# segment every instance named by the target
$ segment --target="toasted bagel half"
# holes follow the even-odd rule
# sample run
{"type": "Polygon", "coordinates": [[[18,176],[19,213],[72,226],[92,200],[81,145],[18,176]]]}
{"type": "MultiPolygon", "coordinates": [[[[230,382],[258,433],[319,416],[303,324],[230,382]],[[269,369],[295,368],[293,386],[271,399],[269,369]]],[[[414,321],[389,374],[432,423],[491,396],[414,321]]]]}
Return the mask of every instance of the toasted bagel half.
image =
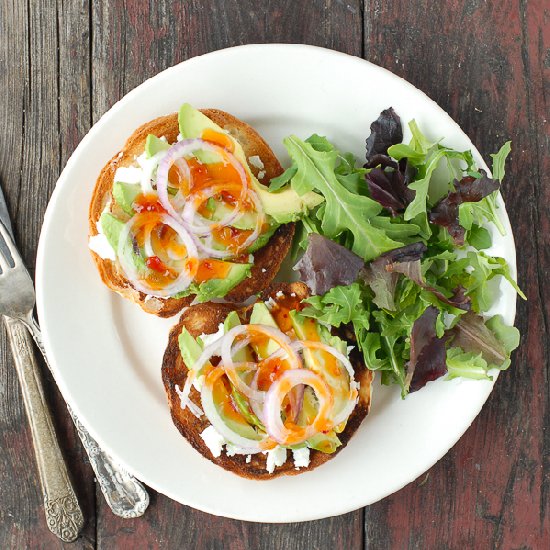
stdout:
{"type": "MultiPolygon", "coordinates": [[[[106,206],[112,203],[112,190],[114,174],[118,168],[133,166],[135,157],[143,152],[147,135],[152,134],[158,137],[165,136],[169,143],[176,143],[179,130],[177,113],[168,115],[160,117],[141,126],[129,138],[124,146],[103,168],[96,182],[89,209],[89,235],[93,236],[98,234],[97,223],[106,206]]],[[[290,247],[294,233],[294,224],[287,224],[279,227],[265,246],[254,253],[254,262],[250,276],[242,281],[225,296],[226,301],[241,302],[266,288],[275,276],[290,247]]],[[[247,158],[258,156],[264,165],[263,174],[259,174],[260,170],[251,164],[250,168],[255,176],[261,175],[260,182],[268,184],[271,179],[281,174],[283,170],[278,160],[266,142],[252,127],[226,112],[214,109],[207,109],[201,111],[214,122],[227,131],[240,143],[247,158]]],[[[163,317],[173,316],[194,301],[194,295],[178,298],[162,298],[152,297],[135,289],[120,270],[116,262],[102,258],[94,252],[91,252],[102,280],[110,289],[140,305],[144,311],[163,317]]]]}
{"type": "MultiPolygon", "coordinates": [[[[259,453],[251,456],[247,463],[247,456],[241,455],[228,456],[224,451],[219,457],[214,457],[200,435],[210,424],[206,417],[197,418],[187,409],[182,409],[176,387],[183,388],[187,375],[188,369],[182,358],[177,340],[184,326],[194,338],[202,334],[213,334],[231,311],[236,311],[243,323],[248,322],[252,306],[238,308],[230,304],[205,303],[190,307],[182,315],[177,325],[170,332],[168,345],[163,358],[162,376],[173,422],[179,431],[199,453],[209,460],[225,469],[245,478],[262,480],[274,478],[283,475],[294,475],[314,469],[332,458],[345,447],[369,411],[371,400],[371,385],[374,374],[365,367],[357,351],[350,353],[350,359],[354,367],[356,380],[360,386],[358,403],[348,419],[345,429],[338,436],[342,444],[332,455],[311,449],[310,454],[310,463],[308,467],[295,469],[293,461],[289,458],[284,464],[271,473],[266,470],[266,455],[259,453]]],[[[278,300],[294,292],[301,300],[309,296],[308,288],[302,283],[274,283],[262,293],[259,300],[278,300]]],[[[190,397],[197,406],[201,404],[199,392],[192,387],[190,397]]]]}

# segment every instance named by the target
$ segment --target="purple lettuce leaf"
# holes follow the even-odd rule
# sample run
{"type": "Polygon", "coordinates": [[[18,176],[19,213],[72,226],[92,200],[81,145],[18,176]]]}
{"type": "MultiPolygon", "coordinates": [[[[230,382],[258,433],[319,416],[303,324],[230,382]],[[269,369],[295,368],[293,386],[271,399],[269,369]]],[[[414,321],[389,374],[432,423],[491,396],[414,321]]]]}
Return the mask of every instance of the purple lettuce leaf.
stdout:
{"type": "Polygon", "coordinates": [[[465,289],[460,286],[454,289],[452,296],[448,297],[439,289],[426,282],[421,271],[421,260],[428,247],[422,242],[416,242],[387,252],[368,264],[361,272],[361,277],[371,288],[375,295],[373,299],[374,303],[380,307],[391,311],[395,309],[394,296],[399,274],[402,274],[413,281],[422,288],[432,293],[442,302],[454,307],[468,311],[471,307],[470,297],[465,295],[465,289]]]}
{"type": "Polygon", "coordinates": [[[392,216],[396,216],[405,210],[408,205],[414,198],[415,192],[407,187],[405,180],[405,173],[401,171],[400,166],[393,170],[384,170],[380,168],[374,168],[367,173],[365,177],[371,198],[375,200],[385,208],[389,210],[392,216]]]}
{"type": "Polygon", "coordinates": [[[377,119],[370,125],[371,133],[366,141],[366,159],[368,163],[374,155],[387,155],[388,147],[402,142],[403,138],[403,132],[400,118],[395,112],[391,106],[390,108],[382,111],[377,119]]]}
{"type": "Polygon", "coordinates": [[[478,202],[501,187],[499,181],[489,178],[484,170],[480,170],[482,175],[481,178],[465,177],[459,181],[454,180],[455,191],[450,192],[433,207],[429,215],[430,222],[434,224],[446,227],[453,240],[456,245],[460,246],[464,245],[465,230],[459,223],[459,205],[466,202],[478,202]]]}
{"type": "MultiPolygon", "coordinates": [[[[427,249],[426,245],[421,242],[416,242],[393,250],[383,254],[376,259],[365,266],[361,273],[361,277],[371,288],[374,293],[373,302],[380,307],[391,311],[395,309],[394,297],[396,284],[400,273],[406,274],[409,273],[422,280],[420,269],[420,260],[427,249]]],[[[413,279],[416,283],[418,279],[413,279]]]]}
{"type": "Polygon", "coordinates": [[[407,365],[407,375],[405,383],[411,393],[422,388],[430,381],[436,380],[447,373],[446,356],[446,343],[447,337],[438,338],[436,332],[436,322],[439,311],[436,307],[429,306],[419,318],[413,324],[410,340],[410,359],[407,365]]]}
{"type": "Polygon", "coordinates": [[[296,264],[293,269],[299,272],[300,278],[310,289],[313,294],[322,295],[335,286],[348,285],[356,281],[360,271],[364,265],[364,260],[343,246],[325,237],[315,233],[311,233],[308,238],[308,246],[303,256],[296,264]]]}

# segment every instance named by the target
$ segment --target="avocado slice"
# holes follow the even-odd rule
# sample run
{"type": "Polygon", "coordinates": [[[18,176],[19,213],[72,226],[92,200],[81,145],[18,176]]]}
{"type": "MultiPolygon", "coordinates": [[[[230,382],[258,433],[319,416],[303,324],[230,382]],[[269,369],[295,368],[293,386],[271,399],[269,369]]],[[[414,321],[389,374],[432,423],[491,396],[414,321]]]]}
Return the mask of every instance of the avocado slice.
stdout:
{"type": "MultiPolygon", "coordinates": [[[[262,425],[254,414],[251,412],[245,399],[239,392],[232,388],[231,397],[244,419],[237,421],[237,418],[229,418],[223,411],[223,407],[221,403],[215,403],[217,409],[224,421],[230,428],[244,437],[254,439],[258,439],[258,435],[252,426],[257,426],[263,429],[262,425]]],[[[184,362],[189,367],[195,364],[202,352],[203,347],[198,340],[191,336],[184,326],[178,338],[179,349],[184,362]]],[[[207,362],[205,366],[210,364],[207,362]]]]}
{"type": "Polygon", "coordinates": [[[330,454],[334,453],[339,446],[341,446],[341,442],[338,437],[334,431],[329,432],[325,434],[318,433],[314,436],[306,441],[308,447],[325,453],[330,454]]]}
{"type": "Polygon", "coordinates": [[[141,192],[141,186],[138,184],[129,184],[115,181],[113,185],[113,199],[122,209],[126,213],[131,216],[134,214],[133,204],[137,197],[141,192]]]}
{"type": "MultiPolygon", "coordinates": [[[[254,304],[250,319],[250,324],[266,325],[270,327],[279,328],[275,321],[269,310],[264,302],[258,302],[254,304]]],[[[253,346],[259,358],[264,359],[279,349],[279,345],[272,340],[269,340],[267,344],[262,346],[254,345],[253,346]]]]}
{"type": "MultiPolygon", "coordinates": [[[[230,263],[231,266],[229,271],[224,279],[212,279],[199,284],[193,283],[184,291],[172,296],[175,298],[180,298],[192,294],[196,294],[198,302],[207,302],[214,298],[222,298],[233,288],[243,280],[250,275],[252,264],[230,263]]],[[[118,249],[118,242],[124,223],[108,212],[104,212],[101,216],[100,221],[101,228],[109,243],[116,252],[118,249]]],[[[146,269],[145,263],[142,257],[135,254],[131,254],[132,260],[137,269],[142,270],[146,269]]]]}
{"type": "Polygon", "coordinates": [[[161,151],[169,150],[170,146],[167,141],[163,140],[152,134],[149,134],[146,139],[145,146],[145,157],[149,159],[161,151]]]}
{"type": "Polygon", "coordinates": [[[198,302],[204,302],[209,301],[214,298],[222,298],[233,288],[243,280],[250,275],[252,264],[231,263],[231,268],[224,279],[210,279],[199,284],[191,293],[195,293],[198,302]]]}
{"type": "MultiPolygon", "coordinates": [[[[321,374],[334,391],[335,401],[335,407],[337,411],[346,406],[347,400],[343,396],[347,394],[349,387],[349,380],[347,371],[341,366],[338,374],[329,370],[324,362],[319,360],[319,351],[304,350],[303,356],[307,366],[313,371],[321,374]]],[[[329,332],[312,319],[305,317],[296,311],[291,311],[290,314],[292,325],[298,338],[306,340],[320,341],[334,347],[344,355],[347,355],[347,346],[345,342],[336,336],[332,336],[329,332]]],[[[336,431],[340,432],[344,429],[345,425],[336,427],[336,431]]]]}
{"type": "Polygon", "coordinates": [[[265,428],[256,415],[252,411],[245,397],[237,390],[232,386],[231,394],[233,401],[236,405],[242,415],[249,424],[255,426],[265,432],[265,428]]]}
{"type": "Polygon", "coordinates": [[[101,216],[99,222],[103,233],[111,246],[116,252],[118,248],[118,243],[121,231],[125,224],[117,218],[108,212],[104,212],[101,216]]]}
{"type": "MultiPolygon", "coordinates": [[[[235,404],[248,423],[257,427],[264,431],[265,431],[265,427],[263,425],[252,411],[245,397],[234,387],[232,387],[231,395],[235,404]]],[[[224,321],[224,328],[226,333],[233,328],[241,324],[238,314],[234,311],[231,311],[224,321]]],[[[245,361],[252,361],[253,359],[252,355],[248,347],[246,347],[234,354],[234,359],[236,362],[245,361]]]]}
{"type": "MultiPolygon", "coordinates": [[[[247,160],[241,145],[219,126],[201,112],[195,109],[190,104],[186,103],[181,106],[178,117],[180,133],[186,138],[201,138],[204,130],[208,128],[227,135],[234,141],[234,155],[245,168],[267,214],[280,224],[297,220],[303,213],[323,202],[325,198],[311,191],[301,196],[290,188],[274,193],[270,193],[267,187],[260,183],[250,170],[247,160]]],[[[202,155],[200,160],[205,161],[202,155]]]]}
{"type": "Polygon", "coordinates": [[[237,326],[241,325],[241,323],[238,315],[235,311],[231,311],[226,318],[224,322],[224,329],[226,333],[233,328],[237,326]]]}
{"type": "Polygon", "coordinates": [[[178,338],[178,342],[181,355],[186,366],[190,367],[194,365],[201,355],[203,347],[201,345],[184,327],[178,338]]]}
{"type": "MultiPolygon", "coordinates": [[[[333,453],[341,443],[333,430],[326,434],[317,434],[304,443],[309,447],[327,453],[333,453]]],[[[265,303],[259,302],[254,305],[250,320],[250,324],[261,324],[278,328],[276,323],[265,303]]],[[[317,414],[317,403],[311,388],[306,387],[304,391],[304,397],[302,410],[298,419],[298,424],[305,423],[306,419],[317,414]]],[[[278,349],[279,346],[273,341],[269,341],[267,349],[259,349],[254,345],[257,355],[262,359],[267,357],[278,349]]]]}
{"type": "Polygon", "coordinates": [[[261,234],[258,238],[247,250],[248,253],[253,253],[261,248],[266,245],[280,225],[275,223],[270,225],[270,226],[265,232],[261,234]]]}

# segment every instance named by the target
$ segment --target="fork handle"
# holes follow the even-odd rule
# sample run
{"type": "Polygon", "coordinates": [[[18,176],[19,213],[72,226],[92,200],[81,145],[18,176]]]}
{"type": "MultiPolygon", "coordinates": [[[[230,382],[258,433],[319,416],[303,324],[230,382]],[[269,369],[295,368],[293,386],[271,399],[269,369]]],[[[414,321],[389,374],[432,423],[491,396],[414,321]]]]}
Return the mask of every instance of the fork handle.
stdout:
{"type": "Polygon", "coordinates": [[[56,436],[51,417],[45,399],[38,365],[33,352],[32,340],[23,323],[15,319],[4,317],[5,324],[19,379],[25,406],[31,429],[32,437],[44,499],[45,511],[48,528],[63,541],[70,542],[77,538],[84,524],[83,515],[76,497],[56,436]]]}
{"type": "MultiPolygon", "coordinates": [[[[143,484],[135,478],[108,455],[101,448],[69,406],[66,406],[74,423],[95,475],[106,501],[114,514],[123,518],[135,518],[143,515],[149,504],[149,496],[143,484]]],[[[31,333],[38,347],[42,353],[47,366],[51,369],[43,344],[41,331],[31,312],[23,321],[31,333]]]]}

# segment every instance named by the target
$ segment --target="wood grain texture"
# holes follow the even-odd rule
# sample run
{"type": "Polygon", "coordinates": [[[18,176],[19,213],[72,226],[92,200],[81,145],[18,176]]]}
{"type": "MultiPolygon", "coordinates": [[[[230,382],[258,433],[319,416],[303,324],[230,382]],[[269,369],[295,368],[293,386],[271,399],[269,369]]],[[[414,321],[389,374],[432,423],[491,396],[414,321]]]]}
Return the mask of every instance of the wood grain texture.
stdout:
{"type": "Polygon", "coordinates": [[[456,446],[427,474],[403,490],[366,510],[366,547],[417,548],[547,548],[550,544],[549,487],[549,406],[548,385],[550,345],[548,320],[550,303],[544,292],[548,285],[550,264],[549,206],[550,202],[549,167],[548,98],[550,41],[548,3],[543,0],[532,2],[505,1],[497,3],[471,0],[442,3],[418,2],[413,9],[409,1],[365,3],[365,56],[412,82],[436,101],[460,124],[486,159],[510,138],[513,147],[503,191],[516,240],[519,280],[528,297],[528,302],[518,301],[517,325],[522,334],[522,345],[514,355],[511,369],[499,378],[494,391],[477,419],[456,446]]]}
{"type": "MultiPolygon", "coordinates": [[[[94,483],[93,476],[51,377],[46,375],[46,388],[60,438],[87,520],[85,533],[72,548],[422,548],[550,548],[550,460],[549,331],[550,301],[545,295],[550,273],[550,208],[548,107],[550,62],[549,9],[547,0],[449,0],[445,2],[364,0],[199,0],[144,2],[137,0],[46,0],[42,2],[0,0],[0,177],[25,261],[33,268],[38,236],[46,204],[62,167],[91,124],[127,92],[160,71],[190,57],[225,47],[252,42],[291,42],[315,44],[366,57],[411,81],[448,111],[472,139],[486,159],[508,138],[514,143],[504,193],[518,248],[518,277],[530,301],[518,303],[517,324],[524,337],[510,370],[502,375],[480,415],[457,445],[429,472],[394,495],[362,511],[310,523],[280,525],[254,524],[209,516],[152,493],[152,504],[143,519],[125,520],[112,516],[94,483]]],[[[0,344],[0,548],[56,548],[62,545],[46,529],[30,438],[13,364],[2,328],[0,344]]]]}
{"type": "MultiPolygon", "coordinates": [[[[47,203],[62,166],[90,126],[88,85],[80,86],[78,77],[89,65],[89,47],[80,50],[81,33],[88,33],[88,11],[86,3],[52,2],[2,2],[0,6],[0,47],[3,67],[0,73],[1,104],[0,179],[12,218],[17,242],[27,265],[33,270],[38,237],[47,203]],[[78,110],[83,103],[85,112],[78,110]]],[[[0,350],[0,502],[0,548],[56,548],[64,545],[47,529],[31,439],[14,368],[3,328],[0,350]]],[[[92,471],[88,465],[60,394],[40,357],[46,393],[62,450],[75,481],[75,487],[87,521],[82,537],[71,547],[92,548],[95,542],[95,489],[92,471]]]]}

